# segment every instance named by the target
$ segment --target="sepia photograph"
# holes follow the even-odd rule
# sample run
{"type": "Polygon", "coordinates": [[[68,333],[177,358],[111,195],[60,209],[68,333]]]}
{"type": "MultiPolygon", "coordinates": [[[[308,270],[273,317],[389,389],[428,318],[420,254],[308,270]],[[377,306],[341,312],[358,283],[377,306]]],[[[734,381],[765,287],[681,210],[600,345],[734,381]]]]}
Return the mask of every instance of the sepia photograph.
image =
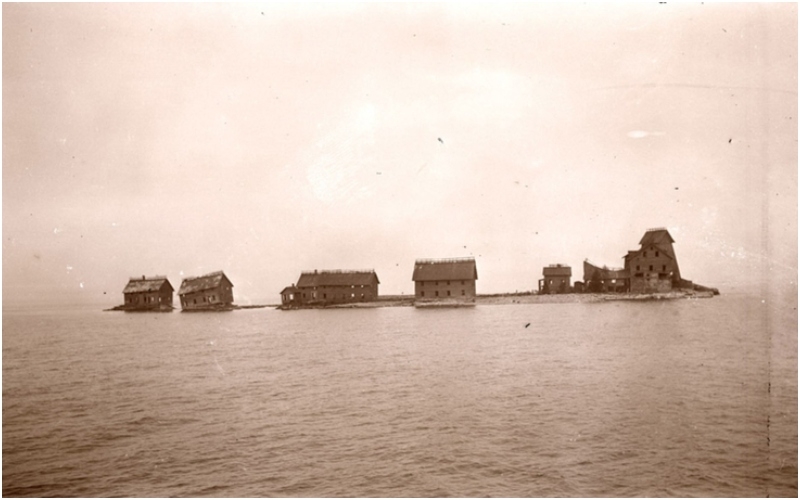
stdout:
{"type": "Polygon", "coordinates": [[[798,497],[798,18],[797,3],[649,2],[520,2],[2,3],[2,497],[592,498],[798,497]]]}

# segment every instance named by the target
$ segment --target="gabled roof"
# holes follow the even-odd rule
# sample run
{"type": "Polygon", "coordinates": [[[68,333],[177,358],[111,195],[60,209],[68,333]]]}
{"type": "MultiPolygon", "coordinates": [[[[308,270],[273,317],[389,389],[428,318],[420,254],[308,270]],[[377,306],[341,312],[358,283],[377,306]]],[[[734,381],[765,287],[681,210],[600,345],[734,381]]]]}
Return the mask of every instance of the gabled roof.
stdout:
{"type": "Polygon", "coordinates": [[[560,264],[556,264],[543,268],[543,276],[562,276],[571,277],[571,267],[560,264]]]}
{"type": "Polygon", "coordinates": [[[223,280],[227,281],[230,286],[233,286],[229,279],[224,275],[223,271],[218,271],[198,277],[185,278],[182,282],[178,294],[181,295],[216,288],[222,284],[223,280]]]}
{"type": "Polygon", "coordinates": [[[297,288],[294,286],[286,286],[280,293],[281,295],[288,294],[293,294],[297,292],[297,288]]]}
{"type": "Polygon", "coordinates": [[[378,284],[380,283],[377,275],[374,270],[328,270],[316,271],[303,271],[295,287],[302,288],[320,286],[356,286],[378,284]]]}
{"type": "Polygon", "coordinates": [[[174,291],[174,289],[165,276],[160,276],[148,277],[143,276],[140,278],[131,278],[123,291],[124,294],[129,293],[156,292],[160,290],[165,283],[169,288],[170,292],[174,291]]]}
{"type": "Polygon", "coordinates": [[[428,259],[416,260],[412,280],[413,281],[431,281],[454,280],[477,280],[478,278],[475,259],[471,257],[467,258],[440,259],[438,260],[428,259]]]}
{"type": "Polygon", "coordinates": [[[643,246],[656,245],[664,244],[664,246],[674,243],[674,241],[667,229],[661,228],[647,230],[639,243],[643,246]]]}

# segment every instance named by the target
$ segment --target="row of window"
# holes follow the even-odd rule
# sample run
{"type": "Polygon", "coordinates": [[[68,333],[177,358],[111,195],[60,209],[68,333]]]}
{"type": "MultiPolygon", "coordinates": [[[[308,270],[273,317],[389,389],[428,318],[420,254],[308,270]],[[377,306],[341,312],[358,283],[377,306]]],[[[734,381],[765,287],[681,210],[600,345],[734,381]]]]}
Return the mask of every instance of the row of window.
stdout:
{"type": "MultiPolygon", "coordinates": [[[[216,295],[212,295],[211,297],[203,296],[202,298],[202,302],[207,303],[216,301],[216,295]]],[[[198,298],[194,298],[193,300],[192,298],[192,304],[196,306],[198,298]]],[[[188,303],[188,300],[182,300],[182,304],[184,304],[188,303]]]]}
{"type": "MultiPolygon", "coordinates": [[[[662,272],[666,272],[667,265],[662,265],[662,272]]],[[[654,267],[653,265],[649,265],[649,271],[654,271],[654,267]]],[[[640,271],[640,267],[638,264],[636,267],[636,271],[640,271]]]]}
{"type": "MultiPolygon", "coordinates": [[[[423,286],[427,284],[430,285],[431,282],[429,281],[420,281],[421,285],[423,286]]],[[[439,286],[439,282],[438,281],[434,281],[432,286],[439,286]]],[[[446,281],[446,285],[451,285],[451,281],[446,281]]],[[[461,281],[460,283],[462,286],[465,285],[465,281],[461,281]]]]}
{"type": "MultiPolygon", "coordinates": [[[[342,294],[342,299],[353,298],[357,297],[355,293],[349,293],[349,298],[347,293],[342,294]]],[[[317,292],[311,292],[310,297],[312,300],[317,299],[317,292]]],[[[328,294],[323,292],[322,299],[328,299],[328,294]]],[[[365,298],[365,294],[361,292],[360,296],[361,300],[365,298]]],[[[307,298],[307,294],[302,292],[302,298],[305,299],[307,298]]],[[[336,299],[336,295],[331,293],[331,299],[336,299]]],[[[294,300],[294,295],[290,293],[290,300],[294,300]]]]}
{"type": "MultiPolygon", "coordinates": [[[[449,290],[446,291],[446,296],[451,296],[451,291],[449,290]]],[[[420,296],[423,297],[425,296],[425,291],[420,291],[420,296]]],[[[465,296],[465,290],[461,290],[461,296],[465,296]]],[[[435,297],[439,297],[439,291],[435,291],[435,297]]]]}
{"type": "MultiPolygon", "coordinates": [[[[156,303],[156,299],[160,304],[161,302],[161,297],[143,296],[142,298],[142,302],[145,303],[156,303]]],[[[131,296],[126,298],[127,303],[138,303],[139,301],[139,297],[137,296],[131,296]]]]}
{"type": "MultiPolygon", "coordinates": [[[[354,285],[350,285],[349,287],[352,289],[356,288],[358,286],[354,285]]],[[[370,286],[368,285],[359,285],[358,288],[363,288],[366,286],[370,286]]],[[[347,288],[347,285],[342,285],[344,286],[336,287],[337,288],[347,288]]],[[[319,287],[315,286],[311,288],[314,290],[317,290],[318,288],[319,287]]]]}

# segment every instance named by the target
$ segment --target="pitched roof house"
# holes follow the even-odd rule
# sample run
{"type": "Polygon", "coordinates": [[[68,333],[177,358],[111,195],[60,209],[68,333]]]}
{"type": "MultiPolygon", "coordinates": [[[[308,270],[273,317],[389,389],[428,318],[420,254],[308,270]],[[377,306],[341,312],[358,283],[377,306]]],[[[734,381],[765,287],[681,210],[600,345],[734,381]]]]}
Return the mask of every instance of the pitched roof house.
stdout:
{"type": "Polygon", "coordinates": [[[431,300],[451,298],[474,301],[476,294],[476,282],[478,276],[475,258],[469,257],[467,258],[433,259],[422,259],[416,260],[412,278],[415,283],[415,298],[421,300],[431,300]]]}
{"type": "Polygon", "coordinates": [[[124,300],[123,310],[172,310],[173,296],[174,289],[165,276],[161,276],[147,277],[143,275],[141,278],[133,276],[123,290],[124,300]]]}
{"type": "Polygon", "coordinates": [[[321,305],[343,303],[373,301],[378,298],[379,278],[374,270],[323,270],[305,271],[301,273],[296,285],[284,289],[281,293],[283,304],[304,305],[321,305]]]}
{"type": "Polygon", "coordinates": [[[178,292],[181,302],[182,309],[187,311],[217,309],[229,307],[233,304],[232,284],[223,271],[219,271],[196,277],[185,278],[182,282],[178,292]]]}

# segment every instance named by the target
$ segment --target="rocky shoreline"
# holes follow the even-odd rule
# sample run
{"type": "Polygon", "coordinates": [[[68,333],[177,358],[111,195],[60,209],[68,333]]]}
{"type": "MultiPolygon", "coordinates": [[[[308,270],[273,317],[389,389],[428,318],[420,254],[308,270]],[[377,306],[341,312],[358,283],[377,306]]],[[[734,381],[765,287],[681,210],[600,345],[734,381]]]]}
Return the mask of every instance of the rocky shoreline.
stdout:
{"type": "MultiPolygon", "coordinates": [[[[473,302],[466,304],[468,306],[493,305],[528,304],[579,303],[584,303],[614,301],[651,301],[710,298],[719,293],[711,289],[702,291],[694,290],[682,290],[663,293],[638,294],[624,293],[578,293],[545,295],[535,294],[510,294],[478,295],[473,302]]],[[[316,309],[345,309],[368,308],[397,307],[415,307],[414,297],[401,297],[395,296],[380,299],[372,302],[366,302],[326,305],[302,306],[277,306],[276,309],[283,310],[316,309]]],[[[447,307],[452,305],[446,302],[427,301],[423,306],[428,307],[447,307]]]]}

